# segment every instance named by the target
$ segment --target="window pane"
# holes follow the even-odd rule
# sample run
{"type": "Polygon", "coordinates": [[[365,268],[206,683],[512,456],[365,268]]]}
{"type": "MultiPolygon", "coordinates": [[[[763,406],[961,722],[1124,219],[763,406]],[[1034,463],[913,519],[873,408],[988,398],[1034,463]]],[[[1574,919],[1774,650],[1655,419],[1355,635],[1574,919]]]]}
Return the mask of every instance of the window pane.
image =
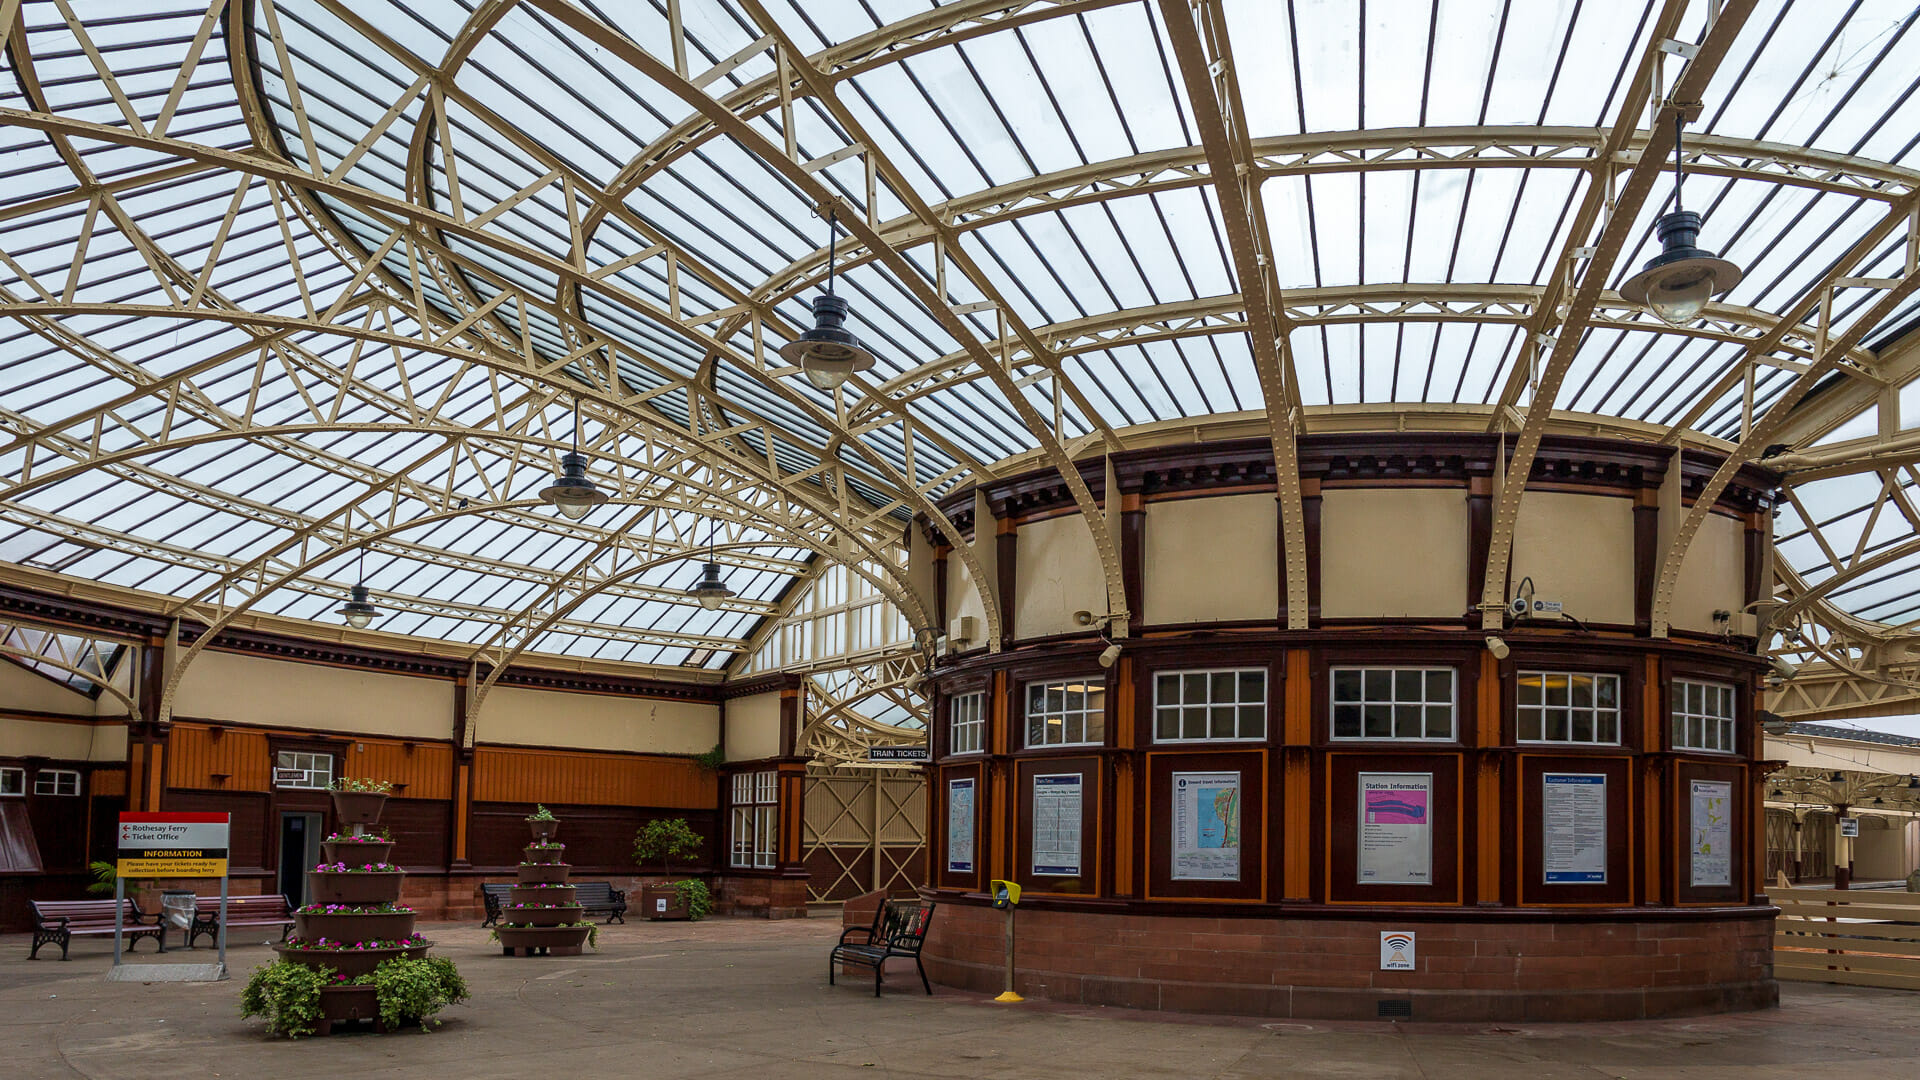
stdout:
{"type": "Polygon", "coordinates": [[[1542,676],[1530,673],[1524,673],[1517,679],[1517,701],[1520,706],[1538,706],[1542,701],[1542,676]]]}
{"type": "Polygon", "coordinates": [[[1394,709],[1395,721],[1395,738],[1418,738],[1422,736],[1423,730],[1421,707],[1417,705],[1396,705],[1394,709]]]}
{"type": "Polygon", "coordinates": [[[1085,721],[1084,714],[1078,713],[1069,713],[1065,719],[1065,741],[1070,743],[1085,742],[1085,721]]]}
{"type": "Polygon", "coordinates": [[[1180,700],[1178,675],[1163,674],[1156,676],[1156,704],[1169,704],[1176,703],[1180,700]]]}
{"type": "Polygon", "coordinates": [[[1596,676],[1595,681],[1596,702],[1599,706],[1612,709],[1618,707],[1618,696],[1619,678],[1615,676],[1596,676]]]}
{"type": "Polygon", "coordinates": [[[1408,669],[1395,672],[1395,687],[1394,700],[1402,702],[1419,702],[1422,698],[1422,671],[1408,669]]]}
{"type": "Polygon", "coordinates": [[[1216,706],[1210,708],[1210,724],[1209,737],[1219,739],[1230,739],[1235,737],[1236,733],[1235,709],[1231,706],[1216,706]]]}
{"type": "Polygon", "coordinates": [[[1354,702],[1361,700],[1362,694],[1362,672],[1356,669],[1339,669],[1334,672],[1334,688],[1335,700],[1354,702]]]}
{"type": "Polygon", "coordinates": [[[1236,680],[1232,672],[1220,672],[1211,675],[1210,702],[1214,704],[1230,704],[1234,702],[1236,696],[1235,692],[1236,680]]]}
{"type": "Polygon", "coordinates": [[[1243,738],[1260,738],[1265,736],[1265,708],[1259,705],[1241,705],[1239,709],[1239,736],[1243,738]]]}
{"type": "Polygon", "coordinates": [[[1243,704],[1256,702],[1264,703],[1266,697],[1265,686],[1265,673],[1258,671],[1245,671],[1238,674],[1238,701],[1243,704]]]}
{"type": "Polygon", "coordinates": [[[1362,736],[1362,713],[1360,705],[1336,705],[1334,711],[1334,736],[1342,738],[1356,738],[1362,736]]]}
{"type": "Polygon", "coordinates": [[[1590,708],[1593,704],[1593,680],[1591,676],[1579,675],[1571,675],[1571,693],[1570,704],[1579,708],[1590,708]]]}
{"type": "Polygon", "coordinates": [[[1371,738],[1391,738],[1393,734],[1392,706],[1388,705],[1369,705],[1365,706],[1365,736],[1371,738]]]}
{"type": "Polygon", "coordinates": [[[1452,737],[1452,708],[1444,705],[1430,705],[1425,707],[1426,728],[1425,737],[1443,739],[1452,737]]]}
{"type": "Polygon", "coordinates": [[[1549,706],[1563,706],[1568,704],[1568,676],[1563,674],[1548,674],[1543,677],[1545,702],[1549,706]]]}
{"type": "Polygon", "coordinates": [[[1525,741],[1536,741],[1542,738],[1542,714],[1536,710],[1528,710],[1520,713],[1518,717],[1518,739],[1525,741]]]}
{"type": "Polygon", "coordinates": [[[1450,670],[1435,670],[1426,673],[1426,700],[1430,702],[1443,703],[1451,703],[1453,695],[1453,681],[1454,673],[1450,670]]]}
{"type": "Polygon", "coordinates": [[[1176,739],[1181,737],[1180,724],[1180,710],[1163,708],[1156,711],[1156,737],[1160,739],[1176,739]]]}
{"type": "Polygon", "coordinates": [[[1590,742],[1594,741],[1593,716],[1591,712],[1583,710],[1574,710],[1571,720],[1572,725],[1571,736],[1572,740],[1578,742],[1590,742]]]}
{"type": "Polygon", "coordinates": [[[1365,671],[1365,699],[1370,702],[1386,702],[1392,699],[1392,679],[1393,673],[1389,670],[1376,670],[1365,671]]]}
{"type": "Polygon", "coordinates": [[[1619,741],[1617,718],[1614,714],[1602,714],[1596,721],[1596,733],[1597,741],[1608,743],[1614,743],[1619,741]]]}
{"type": "Polygon", "coordinates": [[[1546,739],[1563,741],[1568,738],[1569,720],[1568,710],[1561,709],[1549,708],[1545,711],[1546,721],[1546,739]]]}
{"type": "Polygon", "coordinates": [[[1182,699],[1185,704],[1204,704],[1207,700],[1207,677],[1201,673],[1191,673],[1183,676],[1182,699]]]}

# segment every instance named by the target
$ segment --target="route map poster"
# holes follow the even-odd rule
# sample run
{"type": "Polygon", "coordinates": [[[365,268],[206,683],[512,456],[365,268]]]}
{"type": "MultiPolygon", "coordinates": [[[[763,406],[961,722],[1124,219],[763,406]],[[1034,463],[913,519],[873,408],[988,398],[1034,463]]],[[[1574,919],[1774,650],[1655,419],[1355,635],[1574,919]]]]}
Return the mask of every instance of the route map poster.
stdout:
{"type": "Polygon", "coordinates": [[[947,870],[951,873],[969,873],[974,870],[975,828],[975,778],[949,780],[947,835],[947,870]]]}
{"type": "Polygon", "coordinates": [[[1032,796],[1032,871],[1034,875],[1077,877],[1081,875],[1082,777],[1080,773],[1038,775],[1034,777],[1032,796]]]}
{"type": "Polygon", "coordinates": [[[1604,884],[1607,880],[1607,780],[1605,774],[1561,773],[1543,773],[1542,810],[1542,853],[1545,884],[1604,884]]]}
{"type": "Polygon", "coordinates": [[[1695,887],[1730,886],[1732,881],[1732,785],[1728,782],[1691,781],[1691,811],[1690,884],[1695,887]]]}
{"type": "Polygon", "coordinates": [[[1358,883],[1432,885],[1432,773],[1362,773],[1358,776],[1360,825],[1359,830],[1358,883]]]}
{"type": "Polygon", "coordinates": [[[1235,772],[1177,772],[1172,774],[1173,820],[1172,879],[1180,880],[1240,881],[1240,819],[1241,773],[1235,772]]]}

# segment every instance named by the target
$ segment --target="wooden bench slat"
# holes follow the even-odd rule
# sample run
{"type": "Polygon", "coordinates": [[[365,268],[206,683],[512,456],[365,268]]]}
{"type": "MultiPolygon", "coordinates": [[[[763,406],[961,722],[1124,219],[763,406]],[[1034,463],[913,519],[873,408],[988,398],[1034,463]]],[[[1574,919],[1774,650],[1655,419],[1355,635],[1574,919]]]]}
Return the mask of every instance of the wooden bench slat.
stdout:
{"type": "Polygon", "coordinates": [[[130,949],[142,937],[154,937],[160,952],[165,952],[164,925],[157,916],[144,913],[130,897],[122,900],[30,901],[35,923],[29,959],[37,958],[38,949],[47,944],[60,944],[63,960],[67,960],[71,937],[112,935],[115,931],[116,908],[124,903],[124,924],[121,929],[130,949]]]}

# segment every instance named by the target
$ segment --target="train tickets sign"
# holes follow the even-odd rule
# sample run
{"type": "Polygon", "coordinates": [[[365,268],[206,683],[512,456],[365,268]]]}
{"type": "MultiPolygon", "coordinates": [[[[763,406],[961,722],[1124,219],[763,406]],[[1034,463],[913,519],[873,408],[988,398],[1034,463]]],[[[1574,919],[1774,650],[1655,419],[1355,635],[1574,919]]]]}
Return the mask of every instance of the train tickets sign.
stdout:
{"type": "Polygon", "coordinates": [[[117,874],[122,878],[225,878],[228,871],[230,813],[156,813],[124,812],[119,817],[117,874]]]}

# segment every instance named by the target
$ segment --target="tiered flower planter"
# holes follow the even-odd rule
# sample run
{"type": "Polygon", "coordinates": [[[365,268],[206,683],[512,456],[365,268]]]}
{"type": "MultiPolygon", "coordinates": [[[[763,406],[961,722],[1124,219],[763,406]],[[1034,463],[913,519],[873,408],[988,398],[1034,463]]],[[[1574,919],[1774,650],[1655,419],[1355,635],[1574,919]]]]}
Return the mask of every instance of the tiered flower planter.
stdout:
{"type": "Polygon", "coordinates": [[[559,828],[559,820],[529,820],[534,842],[526,847],[496,933],[505,956],[560,955],[579,955],[593,930],[584,924],[584,910],[576,901],[576,888],[568,883],[572,867],[563,861],[564,846],[552,841],[559,828]]]}
{"type": "MultiPolygon", "coordinates": [[[[289,940],[273,947],[283,960],[310,967],[333,969],[336,977],[349,979],[372,974],[381,962],[397,957],[420,958],[433,946],[415,932],[416,913],[398,904],[405,873],[387,862],[394,845],[388,840],[342,838],[322,842],[325,861],[308,873],[310,904],[295,914],[295,927],[289,940]]],[[[383,1032],[374,986],[330,986],[321,991],[322,1016],[315,1033],[329,1035],[337,1023],[365,1019],[383,1032]]],[[[387,795],[367,792],[333,792],[335,814],[354,838],[365,837],[365,827],[379,820],[387,795]]]]}

